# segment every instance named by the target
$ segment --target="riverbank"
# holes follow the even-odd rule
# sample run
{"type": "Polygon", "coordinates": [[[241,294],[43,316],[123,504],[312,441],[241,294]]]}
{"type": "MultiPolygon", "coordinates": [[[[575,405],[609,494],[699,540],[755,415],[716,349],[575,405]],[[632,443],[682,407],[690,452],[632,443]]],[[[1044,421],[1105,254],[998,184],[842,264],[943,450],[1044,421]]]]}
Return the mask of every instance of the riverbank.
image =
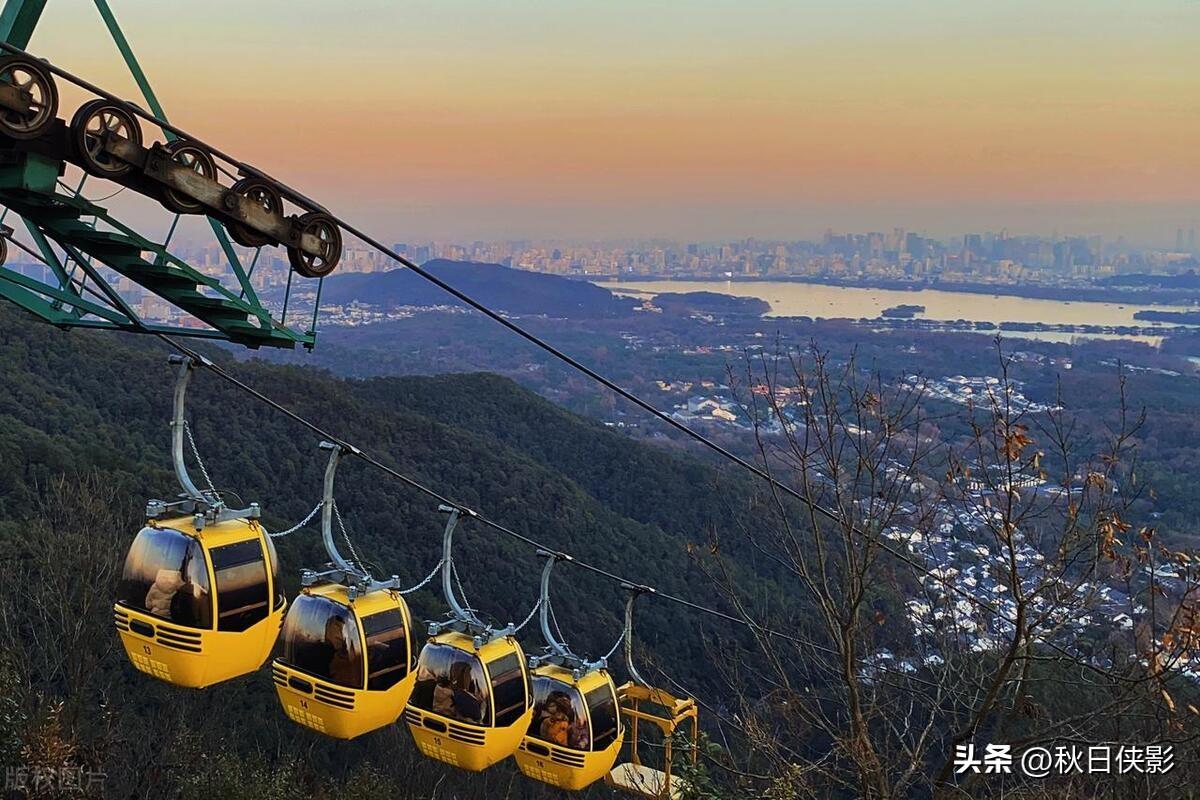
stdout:
{"type": "Polygon", "coordinates": [[[843,279],[825,276],[756,276],[732,275],[727,277],[707,275],[640,276],[623,274],[610,275],[568,276],[611,287],[617,284],[671,283],[736,284],[783,283],[900,292],[916,295],[931,291],[1069,302],[1081,301],[1098,303],[1159,305],[1187,307],[1200,306],[1200,289],[1190,287],[1175,289],[1098,286],[1094,284],[1051,286],[1036,284],[1003,284],[875,279],[843,279]]]}
{"type": "MultiPolygon", "coordinates": [[[[1081,301],[1064,301],[943,291],[929,288],[922,293],[910,319],[888,319],[884,312],[901,305],[910,305],[915,293],[892,290],[795,282],[751,281],[733,282],[642,281],[598,284],[616,293],[649,300],[661,294],[685,292],[719,293],[737,297],[754,297],[770,303],[769,318],[845,319],[877,329],[1001,333],[1009,336],[1067,342],[1076,337],[1115,338],[1140,341],[1157,346],[1165,336],[1182,329],[1175,324],[1140,320],[1136,317],[1149,306],[1081,301]]],[[[1155,306],[1185,312],[1192,308],[1155,306]]]]}
{"type": "MultiPolygon", "coordinates": [[[[769,316],[827,318],[872,319],[881,317],[886,309],[902,305],[913,305],[914,293],[895,290],[792,282],[701,282],[666,281],[662,282],[606,283],[598,284],[615,293],[646,298],[668,293],[705,292],[757,298],[770,304],[769,316]]],[[[928,289],[920,294],[922,311],[915,314],[915,319],[947,321],[1085,326],[1156,328],[1169,331],[1171,324],[1136,320],[1137,312],[1151,310],[1151,306],[1085,301],[1067,301],[955,292],[928,289]]],[[[1184,312],[1194,310],[1188,306],[1154,306],[1158,309],[1184,312]]]]}

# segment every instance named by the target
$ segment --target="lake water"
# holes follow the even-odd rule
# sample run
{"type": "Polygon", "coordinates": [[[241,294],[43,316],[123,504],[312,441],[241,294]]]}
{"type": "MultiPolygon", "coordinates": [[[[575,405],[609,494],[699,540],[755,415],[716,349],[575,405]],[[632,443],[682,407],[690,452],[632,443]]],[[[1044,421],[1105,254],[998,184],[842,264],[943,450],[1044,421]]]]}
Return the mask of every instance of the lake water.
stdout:
{"type": "MultiPolygon", "coordinates": [[[[876,318],[886,308],[903,304],[924,306],[926,310],[916,318],[934,320],[964,320],[988,322],[1038,322],[1052,324],[1136,325],[1145,327],[1154,324],[1134,319],[1134,313],[1143,309],[1170,310],[1196,310],[1192,307],[1063,301],[956,292],[927,289],[915,292],[788,282],[756,281],[751,282],[717,281],[639,281],[635,282],[603,282],[598,284],[619,294],[640,297],[650,297],[659,293],[708,291],[732,296],[761,298],[771,305],[769,316],[804,316],[826,318],[876,318]]],[[[1007,336],[1067,341],[1081,334],[1046,332],[1005,332],[1007,336]]],[[[1158,337],[1135,337],[1155,344],[1158,337]]]]}

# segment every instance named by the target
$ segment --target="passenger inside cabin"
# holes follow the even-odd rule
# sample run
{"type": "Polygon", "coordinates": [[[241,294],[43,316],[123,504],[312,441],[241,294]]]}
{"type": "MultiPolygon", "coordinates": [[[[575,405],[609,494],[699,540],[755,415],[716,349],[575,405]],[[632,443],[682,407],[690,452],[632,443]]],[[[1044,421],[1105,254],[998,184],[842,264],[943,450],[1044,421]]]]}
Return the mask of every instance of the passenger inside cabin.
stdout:
{"type": "Polygon", "coordinates": [[[569,733],[574,712],[569,698],[563,692],[553,692],[546,700],[541,711],[541,719],[539,727],[539,737],[545,741],[565,747],[569,745],[569,733]]]}
{"type": "Polygon", "coordinates": [[[572,721],[568,730],[568,747],[577,750],[590,750],[590,737],[587,719],[581,716],[576,716],[574,720],[572,721]]]}
{"type": "Polygon", "coordinates": [[[158,569],[154,581],[147,592],[144,606],[149,613],[182,624],[189,625],[197,623],[196,602],[204,597],[204,590],[192,582],[191,569],[192,554],[190,548],[184,554],[179,569],[158,569]]]}
{"type": "Polygon", "coordinates": [[[361,683],[358,659],[350,650],[346,637],[347,618],[335,614],[326,621],[325,639],[332,652],[329,669],[330,678],[335,682],[347,686],[354,686],[361,683]]]}
{"type": "Polygon", "coordinates": [[[437,678],[432,697],[432,712],[447,717],[454,717],[454,706],[453,702],[454,692],[448,676],[442,675],[437,678]]]}
{"type": "Polygon", "coordinates": [[[471,667],[469,663],[460,661],[451,666],[450,677],[450,682],[453,689],[453,716],[463,721],[477,724],[482,721],[482,699],[478,690],[473,684],[471,673],[471,667]]]}
{"type": "Polygon", "coordinates": [[[416,678],[410,704],[415,707],[454,720],[474,725],[490,725],[489,685],[482,664],[477,657],[448,645],[429,643],[422,649],[416,669],[416,678]]]}
{"type": "Polygon", "coordinates": [[[172,618],[172,608],[174,597],[183,583],[180,570],[170,569],[159,569],[153,582],[146,594],[144,606],[149,613],[167,619],[172,618]]]}

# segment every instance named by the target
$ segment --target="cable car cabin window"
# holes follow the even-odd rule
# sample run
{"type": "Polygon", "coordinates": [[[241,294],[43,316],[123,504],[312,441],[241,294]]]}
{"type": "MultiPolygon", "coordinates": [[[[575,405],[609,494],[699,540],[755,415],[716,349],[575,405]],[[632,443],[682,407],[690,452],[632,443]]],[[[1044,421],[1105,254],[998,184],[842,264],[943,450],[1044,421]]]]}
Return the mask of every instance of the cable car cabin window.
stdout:
{"type": "Polygon", "coordinates": [[[350,609],[323,597],[301,594],[288,611],[282,631],[283,647],[282,659],[285,663],[314,677],[348,688],[359,689],[363,688],[363,663],[361,638],[358,625],[350,609]]]}
{"type": "Polygon", "coordinates": [[[488,664],[488,670],[492,678],[493,696],[495,708],[495,726],[502,727],[513,724],[527,709],[526,678],[521,659],[516,653],[510,653],[496,659],[488,664]]]}
{"type": "Polygon", "coordinates": [[[218,605],[218,631],[244,631],[267,617],[270,609],[266,566],[264,562],[262,548],[258,538],[214,548],[210,551],[215,575],[218,605]]]}
{"type": "Polygon", "coordinates": [[[476,656],[448,645],[429,643],[422,649],[418,662],[414,690],[410,701],[413,706],[448,718],[474,725],[486,725],[489,715],[489,691],[481,663],[476,656]]]}
{"type": "Polygon", "coordinates": [[[407,635],[402,612],[398,609],[391,609],[363,617],[362,622],[366,643],[368,675],[367,690],[380,691],[389,689],[406,676],[409,670],[407,635]]]}
{"type": "Polygon", "coordinates": [[[583,699],[576,688],[566,683],[550,677],[534,675],[532,681],[534,712],[528,735],[552,744],[577,750],[589,750],[591,738],[583,699]]]}
{"type": "Polygon", "coordinates": [[[592,749],[598,751],[607,749],[616,739],[620,731],[618,706],[613,687],[608,684],[593,688],[585,695],[592,727],[592,749]]]}
{"type": "Polygon", "coordinates": [[[268,557],[270,562],[272,582],[274,593],[273,610],[277,610],[283,606],[286,600],[281,573],[280,561],[273,540],[269,535],[264,537],[267,547],[268,557]]]}
{"type": "Polygon", "coordinates": [[[205,629],[212,629],[212,604],[209,580],[203,548],[196,539],[171,529],[146,527],[138,535],[129,549],[118,590],[118,601],[133,609],[140,610],[182,626],[205,629]]]}

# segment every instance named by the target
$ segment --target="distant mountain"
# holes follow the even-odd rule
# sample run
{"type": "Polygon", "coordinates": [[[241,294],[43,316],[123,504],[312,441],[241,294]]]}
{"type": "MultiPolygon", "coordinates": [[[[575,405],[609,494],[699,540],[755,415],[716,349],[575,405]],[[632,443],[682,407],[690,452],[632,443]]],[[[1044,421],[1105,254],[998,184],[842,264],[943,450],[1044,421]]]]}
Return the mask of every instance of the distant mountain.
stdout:
{"type": "MultiPolygon", "coordinates": [[[[515,314],[544,314],[552,316],[591,317],[613,317],[630,314],[635,301],[614,296],[610,291],[590,283],[556,276],[513,269],[494,264],[435,260],[423,264],[424,269],[492,308],[515,314]]],[[[380,307],[448,305],[463,305],[445,292],[408,269],[403,268],[383,273],[357,274],[336,274],[326,281],[322,296],[323,303],[342,305],[358,302],[380,307]]]]}

